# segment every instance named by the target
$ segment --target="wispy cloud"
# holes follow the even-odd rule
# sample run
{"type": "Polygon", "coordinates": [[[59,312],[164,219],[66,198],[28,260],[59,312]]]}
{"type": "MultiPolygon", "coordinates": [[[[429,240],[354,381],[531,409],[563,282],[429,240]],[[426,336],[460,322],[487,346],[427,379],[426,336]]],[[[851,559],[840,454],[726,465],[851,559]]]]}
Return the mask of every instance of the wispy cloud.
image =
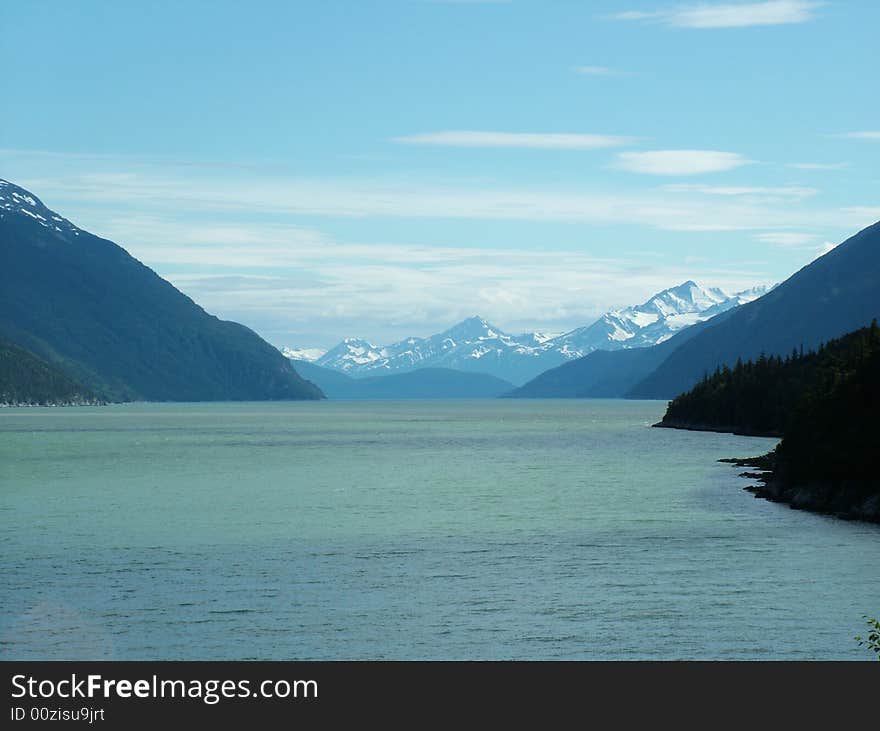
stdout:
{"type": "MultiPolygon", "coordinates": [[[[73,221],[100,234],[109,210],[129,220],[162,217],[182,211],[204,218],[208,229],[215,220],[237,218],[284,221],[294,225],[302,216],[336,218],[379,217],[547,222],[637,226],[669,231],[763,231],[801,227],[847,229],[866,222],[868,207],[845,209],[817,206],[806,208],[797,204],[813,190],[793,187],[696,185],[692,187],[648,189],[566,187],[557,189],[489,184],[484,180],[397,180],[385,178],[307,178],[250,168],[231,169],[219,176],[208,169],[139,163],[135,160],[34,155],[0,151],[0,163],[12,180],[36,191],[50,207],[62,207],[73,221]]],[[[691,175],[737,167],[749,161],[734,153],[702,151],[658,151],[627,154],[620,162],[627,169],[658,175],[691,175]]]]}
{"type": "Polygon", "coordinates": [[[810,233],[789,231],[778,231],[758,234],[754,236],[755,240],[783,249],[803,251],[812,261],[828,253],[839,245],[835,242],[825,241],[817,246],[818,235],[810,233]]]}
{"type": "Polygon", "coordinates": [[[663,17],[665,11],[623,11],[608,17],[615,20],[628,21],[635,21],[650,20],[663,17]]]}
{"type": "MultiPolygon", "coordinates": [[[[48,204],[62,200],[77,225],[101,225],[100,210],[135,211],[155,218],[180,209],[201,216],[244,216],[248,217],[315,216],[334,218],[383,217],[547,222],[554,221],[605,225],[609,224],[638,225],[670,231],[732,231],[796,225],[805,214],[783,206],[737,200],[721,201],[658,191],[635,192],[542,190],[523,188],[488,188],[465,183],[443,187],[429,184],[397,184],[380,181],[321,180],[247,181],[197,179],[187,182],[145,176],[127,180],[99,175],[85,175],[74,178],[21,178],[16,181],[41,193],[48,204]]],[[[813,217],[829,214],[815,211],[813,217]]]]}
{"type": "Polygon", "coordinates": [[[845,162],[831,163],[820,163],[804,162],[802,163],[791,163],[786,166],[793,169],[804,170],[822,171],[846,169],[850,164],[845,162]]]}
{"type": "Polygon", "coordinates": [[[513,0],[422,0],[430,4],[440,4],[463,5],[505,4],[509,4],[513,0]]]}
{"type": "Polygon", "coordinates": [[[754,237],[757,241],[770,244],[784,248],[801,248],[815,241],[817,237],[813,234],[796,232],[771,232],[758,234],[754,237]]]}
{"type": "Polygon", "coordinates": [[[103,234],[119,242],[214,314],[251,325],[277,345],[332,345],[344,335],[355,335],[382,342],[434,332],[476,312],[508,330],[563,330],[588,323],[608,308],[639,301],[674,282],[694,278],[735,290],[764,280],[759,269],[714,267],[706,262],[666,262],[637,253],[612,258],[550,247],[533,250],[510,248],[493,249],[490,254],[478,247],[337,241],[318,230],[257,220],[248,225],[212,222],[169,216],[111,216],[102,227],[103,234]]]}
{"type": "Polygon", "coordinates": [[[508,132],[455,130],[416,134],[394,138],[398,144],[477,148],[519,148],[580,150],[599,149],[623,146],[632,142],[632,138],[610,135],[582,133],[512,133],[508,132]]]}
{"type": "Polygon", "coordinates": [[[872,223],[880,220],[880,206],[851,206],[843,209],[844,212],[860,220],[872,223]]]}
{"type": "Polygon", "coordinates": [[[687,176],[732,170],[754,162],[737,153],[707,150],[658,150],[641,152],[625,152],[618,154],[615,167],[635,173],[664,176],[687,176]]]}
{"type": "Polygon", "coordinates": [[[835,136],[840,138],[860,140],[880,141],[880,130],[873,130],[869,131],[856,131],[837,134],[835,136]]]}
{"type": "Polygon", "coordinates": [[[625,71],[605,66],[597,65],[581,65],[573,67],[574,72],[580,75],[591,76],[609,77],[616,76],[625,76],[630,75],[630,72],[625,71]]]}
{"type": "Polygon", "coordinates": [[[289,172],[244,166],[224,170],[121,159],[31,155],[0,151],[0,167],[11,180],[33,190],[45,203],[88,230],[114,240],[219,316],[244,322],[279,345],[331,345],[343,335],[361,335],[384,343],[409,334],[427,334],[476,311],[510,330],[538,328],[555,331],[586,324],[607,308],[639,301],[674,282],[692,278],[735,290],[765,280],[765,261],[724,268],[699,259],[701,241],[709,253],[722,241],[750,243],[754,235],[776,235],[770,245],[796,244],[790,232],[817,231],[817,243],[871,222],[867,217],[880,213],[869,205],[847,210],[800,204],[795,188],[699,186],[688,188],[640,187],[636,190],[518,187],[463,180],[299,178],[289,172]],[[542,227],[532,243],[485,245],[478,240],[489,225],[463,226],[464,221],[583,223],[584,248],[553,241],[542,227]],[[689,236],[691,258],[676,260],[660,253],[607,246],[608,225],[644,228],[638,235],[651,236],[651,229],[680,232],[706,232],[689,236]],[[409,223],[419,218],[452,219],[454,241],[443,244],[376,240],[376,221],[389,217],[409,222],[393,231],[419,231],[409,223]],[[363,226],[350,224],[352,217],[374,218],[363,226]]]}
{"type": "Polygon", "coordinates": [[[278,244],[270,259],[265,247],[256,251],[227,249],[226,271],[207,274],[176,270],[172,264],[148,257],[169,279],[210,311],[255,325],[277,345],[306,345],[331,346],[344,335],[357,335],[383,343],[408,335],[427,335],[477,312],[509,331],[536,329],[559,331],[590,323],[607,308],[641,301],[670,284],[692,278],[736,290],[765,280],[759,269],[713,267],[707,264],[671,263],[634,256],[603,258],[586,253],[548,248],[537,251],[502,249],[487,252],[461,247],[429,247],[402,244],[362,245],[330,242],[319,248],[278,244]],[[264,272],[249,271],[256,253],[273,265],[264,272]],[[287,334],[308,331],[310,337],[287,334]]]}
{"type": "Polygon", "coordinates": [[[691,184],[671,184],[663,186],[663,189],[672,192],[691,194],[726,196],[736,196],[762,198],[801,200],[819,194],[819,189],[808,187],[784,186],[726,186],[691,184]]]}
{"type": "Polygon", "coordinates": [[[825,3],[808,0],[767,0],[763,2],[739,3],[705,4],[662,9],[651,11],[626,11],[610,16],[614,19],[624,21],[653,21],[676,27],[700,29],[735,28],[805,23],[815,18],[815,10],[825,3]]]}

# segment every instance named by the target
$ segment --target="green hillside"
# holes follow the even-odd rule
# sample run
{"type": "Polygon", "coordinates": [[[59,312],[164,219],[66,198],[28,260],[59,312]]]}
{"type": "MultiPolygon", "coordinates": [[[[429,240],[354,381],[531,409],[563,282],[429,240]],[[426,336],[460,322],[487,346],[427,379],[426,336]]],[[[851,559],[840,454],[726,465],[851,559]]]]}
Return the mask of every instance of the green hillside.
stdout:
{"type": "Polygon", "coordinates": [[[762,467],[770,471],[763,487],[756,489],[759,495],[807,509],[880,522],[880,362],[880,329],[875,321],[867,327],[830,342],[808,354],[794,353],[787,358],[761,357],[757,361],[739,362],[734,368],[723,367],[671,402],[660,426],[704,430],[732,431],[744,434],[784,436],[774,452],[757,460],[744,460],[739,463],[762,467]]]}
{"type": "Polygon", "coordinates": [[[101,402],[95,393],[71,378],[56,366],[7,341],[0,339],[0,405],[12,406],[25,405],[60,405],[93,404],[101,402]]]}
{"type": "Polygon", "coordinates": [[[321,399],[320,389],[301,378],[279,351],[242,324],[219,320],[114,243],[86,232],[49,210],[34,195],[4,180],[0,185],[0,334],[46,360],[57,364],[67,373],[109,400],[197,401],[226,400],[321,399]]]}

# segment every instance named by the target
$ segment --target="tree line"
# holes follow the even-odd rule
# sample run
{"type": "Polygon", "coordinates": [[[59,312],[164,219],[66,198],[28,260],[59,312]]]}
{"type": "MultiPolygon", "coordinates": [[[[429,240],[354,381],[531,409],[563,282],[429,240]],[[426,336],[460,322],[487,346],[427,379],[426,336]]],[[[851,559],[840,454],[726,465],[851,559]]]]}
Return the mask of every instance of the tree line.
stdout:
{"type": "Polygon", "coordinates": [[[853,515],[880,521],[880,331],[876,319],[869,326],[835,339],[808,353],[799,350],[784,357],[768,356],[719,368],[692,389],[671,402],[661,425],[783,437],[777,448],[766,457],[766,464],[772,470],[771,491],[778,499],[822,511],[853,515]]]}

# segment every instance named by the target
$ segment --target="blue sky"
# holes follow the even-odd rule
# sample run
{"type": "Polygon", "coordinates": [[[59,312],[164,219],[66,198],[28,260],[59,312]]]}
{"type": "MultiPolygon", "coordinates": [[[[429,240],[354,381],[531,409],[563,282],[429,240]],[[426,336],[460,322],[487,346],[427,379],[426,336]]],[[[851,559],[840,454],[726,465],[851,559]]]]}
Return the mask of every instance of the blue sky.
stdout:
{"type": "Polygon", "coordinates": [[[827,248],[880,217],[880,99],[876,30],[880,25],[880,3],[866,1],[656,2],[365,0],[354,2],[30,2],[0,5],[0,94],[0,175],[26,187],[75,223],[119,243],[212,312],[248,324],[277,345],[330,346],[346,335],[382,342],[436,331],[475,313],[510,331],[561,330],[586,324],[607,308],[635,303],[688,278],[733,289],[782,280],[827,248]]]}

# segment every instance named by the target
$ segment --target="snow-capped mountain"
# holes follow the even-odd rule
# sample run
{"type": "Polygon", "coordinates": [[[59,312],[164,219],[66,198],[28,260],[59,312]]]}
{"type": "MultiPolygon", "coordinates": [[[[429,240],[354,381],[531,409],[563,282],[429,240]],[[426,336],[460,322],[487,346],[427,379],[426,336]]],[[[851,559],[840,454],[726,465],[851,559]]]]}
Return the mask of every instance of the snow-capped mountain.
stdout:
{"type": "Polygon", "coordinates": [[[319,359],[327,352],[325,349],[315,348],[294,349],[294,348],[285,347],[281,349],[284,356],[292,360],[297,360],[309,362],[313,362],[319,359]]]}
{"type": "Polygon", "coordinates": [[[517,336],[507,334],[476,315],[463,321],[443,332],[426,338],[411,337],[386,346],[376,346],[364,340],[351,338],[345,340],[315,361],[317,365],[341,371],[353,376],[378,375],[405,371],[425,367],[439,367],[496,374],[501,371],[520,370],[516,362],[523,359],[534,360],[543,350],[547,339],[535,333],[517,336]]]}
{"type": "Polygon", "coordinates": [[[678,286],[660,292],[641,305],[608,312],[591,325],[576,329],[557,338],[555,342],[556,346],[571,357],[580,357],[594,350],[614,350],[620,348],[647,347],[665,341],[681,329],[702,321],[763,295],[767,291],[767,287],[757,287],[730,295],[720,288],[702,288],[691,280],[678,286]]]}
{"type": "MultiPolygon", "coordinates": [[[[378,346],[361,339],[349,338],[313,360],[317,365],[359,377],[401,372],[427,367],[439,367],[487,373],[519,385],[548,369],[597,350],[612,350],[650,346],[664,341],[682,329],[761,296],[768,289],[761,287],[730,294],[718,288],[702,288],[692,280],[656,294],[643,304],[609,312],[590,325],[559,335],[532,333],[510,335],[480,317],[471,317],[441,333],[425,338],[411,337],[386,346],[378,346]]],[[[305,352],[285,349],[285,354],[292,358],[294,352],[305,352]]]]}
{"type": "Polygon", "coordinates": [[[45,228],[58,233],[71,233],[76,236],[80,235],[81,229],[45,206],[41,201],[26,190],[5,180],[0,180],[0,220],[10,213],[23,214],[45,228]]]}

